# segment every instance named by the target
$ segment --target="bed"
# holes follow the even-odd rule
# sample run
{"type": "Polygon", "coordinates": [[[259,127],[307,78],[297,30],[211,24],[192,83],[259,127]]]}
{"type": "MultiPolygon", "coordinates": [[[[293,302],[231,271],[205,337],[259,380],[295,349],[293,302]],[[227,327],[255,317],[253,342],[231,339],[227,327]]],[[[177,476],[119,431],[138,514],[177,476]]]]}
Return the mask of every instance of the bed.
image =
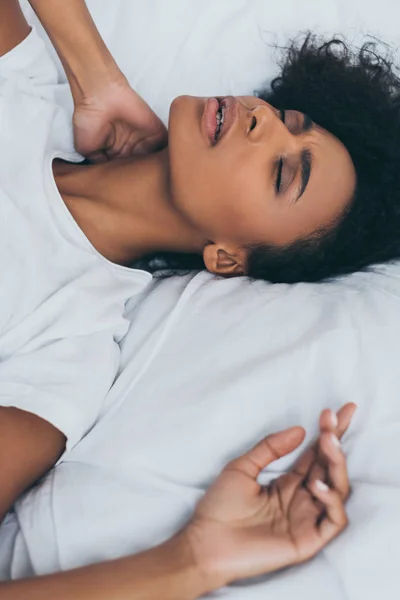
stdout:
{"type": "MultiPolygon", "coordinates": [[[[348,400],[359,403],[358,415],[344,440],[353,490],[349,503],[350,528],[310,563],[257,581],[246,582],[218,591],[212,596],[235,600],[288,600],[305,597],[309,600],[372,600],[379,596],[389,600],[399,598],[398,558],[400,549],[400,266],[393,263],[328,284],[290,286],[217,279],[205,273],[156,281],[141,299],[128,305],[131,328],[123,343],[121,371],[104,407],[103,428],[121,413],[132,425],[132,472],[137,484],[132,522],[135,538],[125,542],[130,551],[139,551],[168,537],[188,518],[199,497],[227,461],[268,433],[296,423],[305,426],[310,440],[316,431],[316,414],[325,406],[336,408],[348,400]]],[[[280,3],[263,0],[169,0],[88,0],[88,5],[109,47],[131,82],[166,122],[170,100],[181,93],[198,95],[249,94],[276,74],[274,46],[306,28],[329,34],[344,32],[356,44],[362,32],[370,32],[397,47],[399,40],[400,5],[392,0],[375,2],[331,0],[284,0],[280,3]]],[[[86,547],[78,545],[63,550],[63,569],[91,560],[86,547]]],[[[89,441],[75,448],[65,460],[90,462],[90,436],[89,441]]],[[[296,456],[275,463],[262,477],[264,482],[285,470],[296,456]]]]}

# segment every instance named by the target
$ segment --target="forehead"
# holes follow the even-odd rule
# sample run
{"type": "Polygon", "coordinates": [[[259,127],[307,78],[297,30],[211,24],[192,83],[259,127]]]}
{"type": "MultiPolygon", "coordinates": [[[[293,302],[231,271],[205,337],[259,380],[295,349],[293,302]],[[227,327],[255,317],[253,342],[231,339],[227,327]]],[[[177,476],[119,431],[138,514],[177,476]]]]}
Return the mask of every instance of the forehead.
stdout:
{"type": "Polygon", "coordinates": [[[356,175],[355,168],[349,153],[343,144],[333,135],[316,124],[304,137],[304,146],[310,150],[312,155],[312,170],[308,185],[298,204],[309,216],[309,225],[316,227],[324,222],[328,223],[341,214],[353,196],[356,183],[356,175]]]}

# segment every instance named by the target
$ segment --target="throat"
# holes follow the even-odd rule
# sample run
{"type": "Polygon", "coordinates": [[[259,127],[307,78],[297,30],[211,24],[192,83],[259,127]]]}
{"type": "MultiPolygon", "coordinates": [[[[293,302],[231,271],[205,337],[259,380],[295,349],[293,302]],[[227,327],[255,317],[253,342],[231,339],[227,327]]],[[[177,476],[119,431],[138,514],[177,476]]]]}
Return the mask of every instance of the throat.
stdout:
{"type": "Polygon", "coordinates": [[[53,163],[53,173],[58,190],[64,202],[77,224],[96,250],[112,262],[127,266],[146,255],[161,252],[201,252],[204,246],[201,236],[185,223],[173,208],[170,195],[168,154],[167,150],[144,157],[116,160],[104,164],[94,165],[82,163],[74,164],[57,159],[53,163]]]}
{"type": "Polygon", "coordinates": [[[59,192],[68,210],[83,233],[99,253],[109,260],[117,264],[128,265],[134,259],[123,240],[123,229],[127,227],[126,219],[122,219],[119,211],[103,200],[97,195],[92,175],[95,175],[95,168],[90,165],[68,163],[57,158],[53,163],[53,174],[59,192]]]}

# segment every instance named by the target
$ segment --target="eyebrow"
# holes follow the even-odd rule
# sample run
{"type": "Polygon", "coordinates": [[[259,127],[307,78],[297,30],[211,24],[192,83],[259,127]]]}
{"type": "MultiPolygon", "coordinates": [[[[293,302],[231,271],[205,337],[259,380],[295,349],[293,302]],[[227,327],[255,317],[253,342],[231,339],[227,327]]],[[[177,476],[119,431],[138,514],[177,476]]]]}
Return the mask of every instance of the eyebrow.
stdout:
{"type": "MultiPolygon", "coordinates": [[[[308,184],[310,178],[312,167],[312,155],[309,149],[304,149],[301,154],[301,184],[299,193],[297,197],[294,202],[296,203],[301,197],[304,193],[308,184]]],[[[306,114],[304,114],[302,133],[310,131],[313,127],[314,123],[310,117],[306,114]]]]}
{"type": "Polygon", "coordinates": [[[298,196],[294,201],[296,204],[301,197],[304,193],[308,184],[310,178],[312,167],[312,155],[309,149],[304,149],[301,154],[301,184],[298,196]]]}

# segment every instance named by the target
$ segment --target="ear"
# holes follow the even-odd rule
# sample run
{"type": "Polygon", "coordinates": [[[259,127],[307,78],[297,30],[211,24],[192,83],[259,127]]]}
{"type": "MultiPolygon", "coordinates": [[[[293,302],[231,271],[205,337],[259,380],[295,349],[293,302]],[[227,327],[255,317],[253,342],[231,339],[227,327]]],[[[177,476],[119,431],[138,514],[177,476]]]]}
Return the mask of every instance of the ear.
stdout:
{"type": "Polygon", "coordinates": [[[223,244],[210,243],[203,249],[203,259],[206,267],[209,272],[227,277],[245,275],[247,268],[247,251],[242,248],[223,244]]]}

